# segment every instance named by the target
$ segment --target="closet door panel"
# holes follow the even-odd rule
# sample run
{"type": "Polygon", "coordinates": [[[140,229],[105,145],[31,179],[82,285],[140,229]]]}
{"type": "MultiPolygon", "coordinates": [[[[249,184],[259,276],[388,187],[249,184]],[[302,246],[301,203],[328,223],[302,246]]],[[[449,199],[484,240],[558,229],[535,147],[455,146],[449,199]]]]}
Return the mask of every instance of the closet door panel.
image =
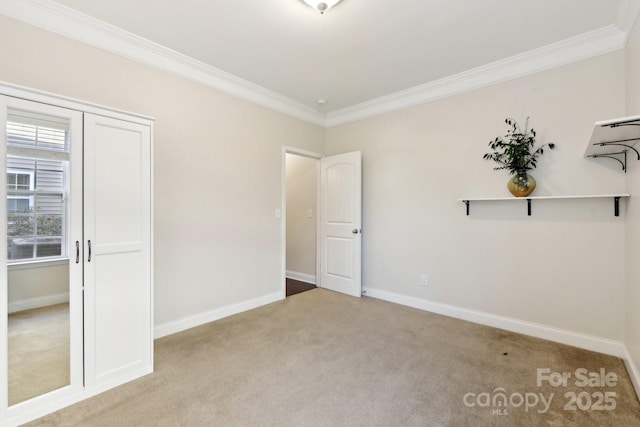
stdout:
{"type": "Polygon", "coordinates": [[[151,319],[151,261],[150,128],[144,125],[89,114],[85,114],[85,287],[86,386],[124,381],[151,371],[152,356],[151,319]]]}
{"type": "Polygon", "coordinates": [[[138,252],[99,255],[96,258],[96,276],[100,278],[95,287],[95,316],[97,320],[95,326],[96,343],[95,372],[97,377],[102,377],[117,373],[123,368],[143,363],[146,349],[144,338],[148,338],[148,332],[145,311],[138,306],[147,296],[144,289],[138,284],[145,280],[138,268],[142,260],[138,252]]]}
{"type": "Polygon", "coordinates": [[[140,245],[143,238],[142,224],[143,220],[141,216],[144,194],[147,190],[142,187],[143,182],[141,166],[141,159],[145,146],[141,134],[125,129],[101,125],[100,130],[100,138],[94,146],[94,153],[96,160],[93,171],[95,197],[95,228],[96,250],[111,252],[113,246],[126,245],[140,245]]]}
{"type": "Polygon", "coordinates": [[[0,417],[17,417],[79,393],[83,388],[83,268],[79,255],[76,263],[76,241],[82,242],[83,191],[82,148],[83,141],[82,112],[9,96],[0,95],[0,155],[2,166],[0,177],[0,239],[4,247],[0,252],[0,307],[0,328],[1,332],[0,357],[0,417]],[[11,185],[10,176],[14,178],[15,184],[11,185]]]}

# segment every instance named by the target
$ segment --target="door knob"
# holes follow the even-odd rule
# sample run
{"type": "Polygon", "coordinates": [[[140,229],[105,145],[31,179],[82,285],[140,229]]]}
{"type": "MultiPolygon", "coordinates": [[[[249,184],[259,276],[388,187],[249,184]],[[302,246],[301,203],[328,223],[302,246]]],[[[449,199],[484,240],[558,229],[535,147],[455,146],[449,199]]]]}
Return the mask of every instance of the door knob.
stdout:
{"type": "Polygon", "coordinates": [[[359,230],[357,229],[353,229],[352,232],[354,234],[358,234],[359,230]]]}

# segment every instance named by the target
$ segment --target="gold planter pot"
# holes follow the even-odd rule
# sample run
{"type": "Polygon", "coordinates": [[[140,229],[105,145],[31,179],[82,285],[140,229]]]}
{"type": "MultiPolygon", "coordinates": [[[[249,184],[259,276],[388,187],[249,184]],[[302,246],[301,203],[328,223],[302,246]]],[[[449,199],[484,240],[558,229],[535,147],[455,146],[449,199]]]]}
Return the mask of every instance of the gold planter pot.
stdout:
{"type": "Polygon", "coordinates": [[[534,178],[528,174],[524,172],[520,173],[516,173],[508,182],[507,186],[509,190],[514,196],[519,197],[525,197],[530,195],[534,190],[536,186],[536,182],[534,178]]]}

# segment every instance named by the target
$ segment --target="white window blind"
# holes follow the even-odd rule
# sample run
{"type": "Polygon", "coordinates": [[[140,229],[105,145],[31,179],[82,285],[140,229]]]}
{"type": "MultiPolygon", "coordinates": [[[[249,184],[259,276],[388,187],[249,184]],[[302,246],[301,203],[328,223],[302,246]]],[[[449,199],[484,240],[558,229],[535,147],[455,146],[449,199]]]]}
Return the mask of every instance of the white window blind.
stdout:
{"type": "Polygon", "coordinates": [[[34,148],[46,150],[68,152],[69,150],[69,131],[70,125],[68,119],[58,118],[20,110],[11,109],[7,115],[7,145],[12,146],[34,148]]]}

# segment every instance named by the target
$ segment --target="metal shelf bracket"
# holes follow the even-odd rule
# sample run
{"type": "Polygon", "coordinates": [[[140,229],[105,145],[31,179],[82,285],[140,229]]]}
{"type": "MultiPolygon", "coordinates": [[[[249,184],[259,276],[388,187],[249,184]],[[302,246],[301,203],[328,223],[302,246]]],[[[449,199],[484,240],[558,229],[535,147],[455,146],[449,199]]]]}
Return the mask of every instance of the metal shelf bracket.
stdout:
{"type": "MultiPolygon", "coordinates": [[[[586,156],[592,158],[609,158],[617,161],[622,165],[622,169],[626,174],[627,162],[627,151],[625,149],[624,151],[602,154],[594,154],[586,156]],[[622,156],[622,159],[621,159],[616,156],[622,156]]],[[[593,144],[596,145],[603,145],[603,143],[593,144]]],[[[640,156],[639,159],[640,161],[640,156]]]]}

